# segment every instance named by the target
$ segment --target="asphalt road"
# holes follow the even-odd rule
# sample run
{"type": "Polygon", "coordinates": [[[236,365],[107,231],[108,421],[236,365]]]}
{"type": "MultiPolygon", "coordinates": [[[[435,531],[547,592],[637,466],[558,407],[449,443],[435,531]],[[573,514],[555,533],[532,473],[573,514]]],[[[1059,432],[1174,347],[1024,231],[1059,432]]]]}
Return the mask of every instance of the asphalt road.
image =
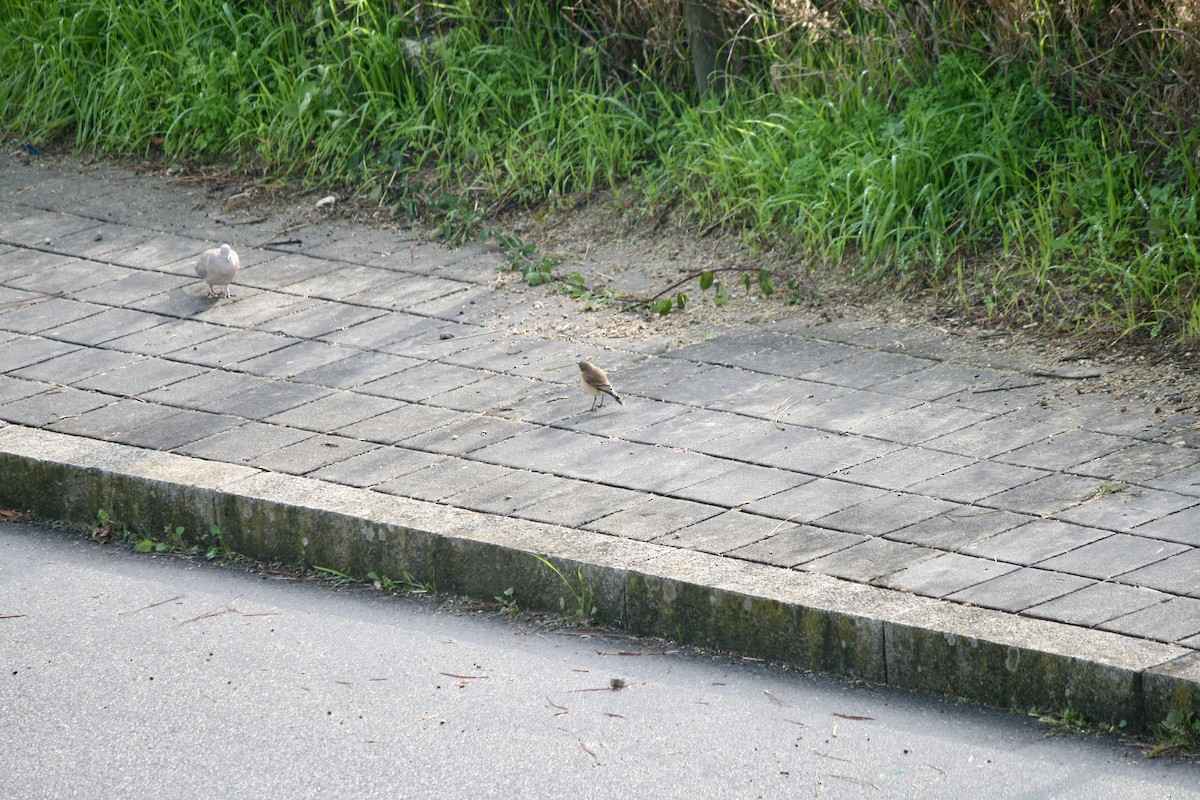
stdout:
{"type": "Polygon", "coordinates": [[[624,637],[585,636],[485,614],[438,610],[432,603],[272,578],[165,556],[147,556],[24,525],[4,524],[0,537],[0,798],[529,797],[1045,798],[1050,797],[1200,798],[1200,765],[1168,759],[1150,760],[1115,738],[1050,737],[1036,721],[925,696],[871,688],[624,637]]]}

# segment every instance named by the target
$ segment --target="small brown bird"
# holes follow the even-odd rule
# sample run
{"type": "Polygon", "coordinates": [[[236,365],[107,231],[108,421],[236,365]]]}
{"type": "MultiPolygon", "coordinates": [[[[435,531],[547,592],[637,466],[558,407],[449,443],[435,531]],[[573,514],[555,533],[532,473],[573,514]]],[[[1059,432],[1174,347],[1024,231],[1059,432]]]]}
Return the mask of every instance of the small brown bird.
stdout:
{"type": "Polygon", "coordinates": [[[211,296],[220,297],[219,287],[224,286],[226,297],[232,297],[230,286],[240,266],[240,260],[238,255],[229,244],[223,244],[218,248],[214,248],[207,250],[202,254],[195,267],[196,274],[208,284],[211,296]]]}
{"type": "Polygon", "coordinates": [[[591,411],[597,407],[597,399],[599,399],[599,406],[602,407],[605,395],[611,396],[614,400],[623,405],[621,398],[614,391],[604,370],[586,360],[578,362],[582,383],[586,391],[594,397],[591,411]]]}

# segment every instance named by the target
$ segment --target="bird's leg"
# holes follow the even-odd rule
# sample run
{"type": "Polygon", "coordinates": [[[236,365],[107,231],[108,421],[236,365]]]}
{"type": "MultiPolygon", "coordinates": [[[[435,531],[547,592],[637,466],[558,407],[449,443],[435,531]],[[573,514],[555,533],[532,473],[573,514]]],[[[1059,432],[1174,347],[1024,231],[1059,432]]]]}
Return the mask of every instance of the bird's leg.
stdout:
{"type": "Polygon", "coordinates": [[[597,399],[599,398],[593,396],[593,400],[592,407],[588,410],[593,411],[594,411],[596,407],[597,399]]]}

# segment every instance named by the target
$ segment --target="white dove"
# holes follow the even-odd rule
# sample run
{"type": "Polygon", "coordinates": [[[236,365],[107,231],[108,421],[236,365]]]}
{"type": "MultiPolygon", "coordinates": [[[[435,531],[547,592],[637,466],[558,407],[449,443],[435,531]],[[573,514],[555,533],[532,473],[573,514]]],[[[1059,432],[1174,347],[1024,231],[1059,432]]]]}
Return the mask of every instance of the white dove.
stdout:
{"type": "Polygon", "coordinates": [[[240,260],[238,255],[229,244],[223,244],[218,248],[208,249],[202,254],[195,267],[196,274],[208,284],[211,296],[220,297],[219,287],[224,286],[226,297],[232,297],[230,286],[240,266],[240,260]]]}

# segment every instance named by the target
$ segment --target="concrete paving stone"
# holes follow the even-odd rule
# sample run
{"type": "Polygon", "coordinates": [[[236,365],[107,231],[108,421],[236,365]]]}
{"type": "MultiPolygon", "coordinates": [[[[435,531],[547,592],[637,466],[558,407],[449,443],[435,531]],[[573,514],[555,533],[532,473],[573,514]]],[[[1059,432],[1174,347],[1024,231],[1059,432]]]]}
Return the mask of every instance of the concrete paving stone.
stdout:
{"type": "Polygon", "coordinates": [[[957,553],[944,553],[880,577],[877,585],[928,597],[941,598],[1018,570],[1017,566],[957,553]]]}
{"type": "Polygon", "coordinates": [[[1031,616],[1082,626],[1097,627],[1111,620],[1169,600],[1170,595],[1143,587],[1129,586],[1108,582],[1099,582],[1053,600],[1027,609],[1025,613],[1031,616]]]}
{"type": "Polygon", "coordinates": [[[790,568],[854,546],[866,540],[864,536],[807,525],[792,526],[780,524],[777,531],[762,539],[725,553],[730,557],[782,567],[790,568]]]}
{"type": "Polygon", "coordinates": [[[464,413],[412,403],[403,405],[395,410],[360,421],[337,430],[337,434],[382,444],[391,445],[440,428],[463,418],[464,413]]]}
{"type": "Polygon", "coordinates": [[[185,285],[180,290],[157,294],[127,303],[129,308],[179,319],[194,319],[207,312],[217,303],[232,303],[238,300],[239,291],[234,289],[235,299],[210,297],[207,286],[197,280],[195,286],[185,285]]]}
{"type": "Polygon", "coordinates": [[[345,294],[343,299],[348,302],[358,303],[376,308],[393,310],[406,309],[421,303],[443,297],[460,290],[464,284],[460,281],[428,276],[409,276],[393,272],[393,276],[399,279],[390,283],[355,293],[345,294]]]}
{"type": "Polygon", "coordinates": [[[91,348],[81,348],[36,364],[9,372],[12,376],[29,380],[66,384],[74,384],[83,379],[114,370],[138,361],[143,357],[130,354],[91,348]]]}
{"type": "Polygon", "coordinates": [[[179,413],[177,409],[150,403],[144,403],[129,399],[118,399],[109,404],[86,412],[61,419],[47,426],[50,430],[108,441],[115,441],[128,435],[130,431],[143,425],[162,421],[179,413]]]}
{"type": "MultiPolygon", "coordinates": [[[[589,420],[596,417],[633,417],[634,402],[629,402],[625,406],[609,403],[595,411],[589,410],[591,399],[581,389],[577,391],[547,383],[545,389],[494,409],[494,415],[541,425],[565,427],[572,427],[571,420],[589,420]]],[[[585,430],[588,426],[580,425],[579,430],[585,430]]]]}
{"type": "MultiPolygon", "coordinates": [[[[686,466],[673,469],[667,466],[670,451],[652,446],[618,440],[560,431],[563,434],[584,438],[576,442],[566,435],[560,438],[565,444],[561,451],[553,454],[553,471],[563,476],[606,483],[644,491],[649,489],[639,484],[666,476],[665,483],[677,484],[681,481],[680,474],[686,471],[686,466]]],[[[533,440],[536,431],[519,438],[533,440]]],[[[516,443],[520,439],[510,439],[510,443],[516,443]]]]}
{"type": "Polygon", "coordinates": [[[1121,583],[1147,587],[1176,595],[1200,596],[1200,550],[1190,547],[1162,560],[1144,567],[1120,574],[1115,580],[1121,583]]]}
{"type": "Polygon", "coordinates": [[[0,236],[4,242],[30,247],[52,247],[56,238],[97,228],[101,225],[97,220],[71,214],[39,210],[6,223],[3,231],[0,236]]]}
{"type": "Polygon", "coordinates": [[[206,250],[218,244],[194,238],[163,233],[159,233],[152,238],[108,254],[106,260],[116,264],[153,270],[160,268],[164,265],[183,260],[195,260],[206,250]]]}
{"type": "MultiPolygon", "coordinates": [[[[73,257],[54,252],[21,247],[17,249],[12,249],[0,256],[0,282],[7,286],[17,287],[18,282],[24,283],[27,278],[32,285],[40,285],[43,281],[42,274],[61,266],[75,266],[85,263],[73,257]]],[[[68,291],[71,287],[64,287],[62,291],[68,291]]]]}
{"type": "Polygon", "coordinates": [[[1122,449],[1132,444],[1127,438],[1081,430],[1074,430],[1058,434],[997,456],[998,461],[1056,471],[1069,471],[1077,465],[1122,449]]]}
{"type": "Polygon", "coordinates": [[[846,481],[818,478],[793,488],[747,504],[746,510],[762,515],[794,522],[799,524],[808,523],[837,512],[886,495],[883,490],[846,481]]]}
{"type": "Polygon", "coordinates": [[[80,300],[115,306],[125,306],[156,295],[179,290],[193,281],[181,277],[151,271],[133,270],[127,276],[93,286],[84,290],[74,292],[74,297],[80,300]]]}
{"type": "Polygon", "coordinates": [[[433,502],[439,502],[468,488],[483,486],[512,472],[510,468],[452,457],[446,459],[426,468],[409,473],[381,483],[373,487],[376,491],[433,502]]]}
{"type": "Polygon", "coordinates": [[[898,377],[871,386],[874,391],[929,401],[939,400],[975,387],[991,384],[1001,379],[1003,374],[990,370],[946,362],[933,362],[922,369],[904,374],[898,377]]]}
{"type": "Polygon", "coordinates": [[[1112,530],[1129,531],[1143,524],[1168,515],[1185,508],[1197,505],[1200,499],[1179,494],[1134,486],[1099,494],[1082,504],[1059,512],[1059,518],[1085,525],[1112,530]]]}
{"type": "Polygon", "coordinates": [[[354,354],[358,351],[318,341],[298,341],[270,352],[231,364],[234,369],[256,375],[290,379],[301,373],[331,364],[354,354]]]}
{"type": "Polygon", "coordinates": [[[385,230],[365,228],[331,229],[322,226],[314,230],[310,229],[303,245],[304,252],[312,256],[357,264],[373,264],[378,267],[391,262],[403,264],[410,248],[416,245],[416,234],[392,229],[385,230]]]}
{"type": "Polygon", "coordinates": [[[134,332],[105,342],[105,348],[147,355],[163,355],[181,350],[186,347],[196,345],[230,333],[230,328],[189,320],[175,319],[167,317],[163,323],[155,327],[134,332]]]}
{"type": "Polygon", "coordinates": [[[477,325],[463,323],[439,321],[431,318],[426,327],[412,334],[378,347],[381,351],[432,361],[439,360],[475,345],[482,334],[489,335],[484,329],[477,325]]]}
{"type": "Polygon", "coordinates": [[[546,388],[542,382],[510,375],[499,374],[484,377],[480,380],[473,380],[468,384],[428,397],[426,401],[430,404],[469,412],[490,412],[503,407],[511,407],[511,404],[541,393],[546,388]]]}
{"type": "Polygon", "coordinates": [[[423,362],[393,374],[362,384],[359,388],[360,392],[411,402],[420,402],[449,391],[469,386],[489,376],[489,373],[437,362],[423,362]]]}
{"type": "Polygon", "coordinates": [[[790,415],[797,409],[823,406],[827,403],[840,401],[854,392],[842,387],[791,378],[772,377],[774,381],[743,395],[730,395],[727,399],[708,404],[711,409],[728,410],[780,423],[791,422],[801,424],[790,415]]]}
{"type": "Polygon", "coordinates": [[[1054,520],[1040,519],[999,533],[959,548],[964,553],[1005,562],[1030,566],[1107,537],[1110,532],[1054,520]]]}
{"type": "MultiPolygon", "coordinates": [[[[492,318],[499,309],[490,287],[468,284],[463,284],[459,290],[437,298],[412,305],[408,310],[421,315],[451,321],[467,321],[479,323],[492,318]]],[[[504,306],[506,311],[516,311],[506,300],[504,306]]]]}
{"type": "Polygon", "coordinates": [[[244,421],[235,417],[192,410],[176,410],[174,414],[133,427],[127,432],[113,436],[114,441],[133,446],[165,451],[173,450],[241,425],[244,421]]]}
{"type": "Polygon", "coordinates": [[[374,267],[336,262],[330,262],[327,270],[288,286],[288,292],[303,296],[338,301],[343,300],[350,295],[366,292],[398,282],[403,276],[391,270],[374,267]]]}
{"type": "Polygon", "coordinates": [[[906,447],[837,472],[834,477],[856,483],[893,490],[902,489],[945,474],[977,462],[971,458],[914,447],[906,447]]]}
{"type": "Polygon", "coordinates": [[[850,547],[800,565],[800,569],[863,583],[870,583],[939,555],[938,551],[897,541],[872,537],[850,547]]]}
{"type": "Polygon", "coordinates": [[[1129,532],[1136,535],[1151,538],[1166,540],[1194,546],[1200,546],[1200,506],[1193,506],[1181,511],[1170,514],[1138,526],[1129,532]]]}
{"type": "Polygon", "coordinates": [[[926,441],[923,445],[929,448],[979,458],[992,458],[1024,446],[1062,433],[1069,429],[1070,424],[1038,414],[1014,416],[1005,414],[926,441]]]}
{"type": "Polygon", "coordinates": [[[1016,613],[1079,590],[1095,582],[1087,578],[1035,568],[1023,567],[951,594],[945,598],[951,601],[1016,613]]]}
{"type": "Polygon", "coordinates": [[[239,292],[235,285],[233,299],[203,297],[209,307],[195,314],[191,318],[236,328],[256,328],[271,334],[270,323],[284,316],[317,308],[322,302],[275,292],[249,289],[239,292]]]}
{"type": "Polygon", "coordinates": [[[394,411],[404,406],[402,402],[343,390],[324,395],[308,403],[291,408],[266,418],[267,422],[323,433],[329,433],[361,421],[394,411]]]}
{"type": "Polygon", "coordinates": [[[654,540],[658,544],[720,555],[762,540],[777,532],[780,523],[776,520],[739,511],[727,511],[659,537],[654,540]]]}
{"type": "Polygon", "coordinates": [[[327,395],[331,392],[323,388],[216,370],[212,370],[161,389],[143,393],[142,399],[183,408],[229,414],[253,420],[260,420],[327,395]]]}
{"type": "Polygon", "coordinates": [[[689,405],[710,408],[722,407],[726,410],[735,410],[739,402],[751,403],[755,395],[781,379],[776,376],[731,367],[715,366],[693,376],[667,385],[646,394],[656,399],[689,405]]]}
{"type": "MultiPolygon", "coordinates": [[[[587,458],[589,477],[594,480],[641,491],[673,495],[685,495],[683,487],[729,474],[739,466],[735,463],[685,451],[657,448],[657,452],[642,449],[650,446],[622,442],[619,446],[606,445],[587,458]]],[[[564,468],[567,474],[572,474],[571,468],[564,468]]]]}
{"type": "Polygon", "coordinates": [[[440,257],[434,249],[425,266],[418,257],[415,269],[401,259],[400,268],[407,272],[416,272],[453,280],[488,285],[494,281],[496,274],[507,270],[511,263],[510,257],[500,252],[493,246],[477,243],[456,248],[450,252],[449,259],[443,247],[440,257]]]}
{"type": "Polygon", "coordinates": [[[109,308],[101,312],[73,322],[69,322],[46,330],[42,332],[45,336],[88,346],[94,346],[135,333],[149,330],[165,322],[167,318],[154,314],[123,308],[109,308]]]}
{"type": "Polygon", "coordinates": [[[903,444],[916,445],[942,435],[973,425],[991,417],[987,413],[934,402],[926,402],[921,405],[869,420],[850,428],[852,432],[903,444]]]}
{"type": "Polygon", "coordinates": [[[616,511],[607,508],[606,513],[587,525],[588,529],[640,541],[654,540],[695,523],[717,516],[726,511],[715,506],[684,500],[642,495],[643,501],[635,505],[627,505],[616,511]]]}
{"type": "Polygon", "coordinates": [[[22,399],[48,391],[54,387],[47,383],[10,377],[6,375],[0,375],[0,404],[22,399]]]}
{"type": "Polygon", "coordinates": [[[1161,436],[1169,424],[1151,407],[1139,407],[1131,405],[1118,404],[1113,397],[1094,398],[1091,418],[1082,427],[1090,431],[1118,436],[1126,436],[1146,440],[1154,440],[1161,436]]]}
{"type": "MultiPolygon", "coordinates": [[[[941,402],[951,405],[1002,415],[1039,406],[1048,396],[1053,394],[1053,383],[1041,378],[1031,378],[1021,375],[1001,375],[991,383],[982,383],[942,398],[941,402]]],[[[1072,423],[1063,425],[1062,430],[1066,430],[1077,426],[1072,423]]]]}
{"type": "Polygon", "coordinates": [[[249,463],[253,466],[293,475],[303,475],[378,448],[380,446],[342,437],[323,435],[318,435],[266,453],[252,459],[249,463]]]}
{"type": "Polygon", "coordinates": [[[104,306],[79,302],[61,297],[56,297],[24,306],[16,306],[0,312],[0,329],[16,333],[30,334],[42,332],[101,313],[106,310],[104,306]]]}
{"type": "MultiPolygon", "coordinates": [[[[764,425],[761,420],[750,419],[734,413],[703,409],[662,402],[654,406],[677,412],[658,422],[650,425],[636,432],[631,438],[644,443],[691,449],[712,453],[700,445],[731,437],[720,450],[724,454],[738,451],[733,443],[734,439],[743,440],[747,434],[762,431],[764,425]]],[[[779,430],[770,425],[770,432],[780,434],[779,430]]],[[[586,396],[580,391],[580,397],[586,396]]]]}
{"type": "Polygon", "coordinates": [[[6,340],[0,350],[0,372],[9,373],[78,350],[78,345],[30,335],[24,335],[6,340]]]}
{"type": "Polygon", "coordinates": [[[287,314],[256,325],[258,329],[309,339],[316,338],[378,317],[386,313],[380,310],[324,300],[311,300],[309,303],[287,314]]]}
{"type": "MultiPolygon", "coordinates": [[[[530,336],[502,335],[477,337],[478,344],[445,357],[444,361],[464,366],[489,368],[498,356],[506,365],[505,371],[515,375],[566,385],[574,385],[579,381],[578,362],[584,355],[584,349],[574,343],[540,339],[530,336]]],[[[624,382],[627,368],[623,368],[621,375],[624,382]]]]}
{"type": "Polygon", "coordinates": [[[315,276],[327,273],[330,269],[329,261],[299,254],[273,255],[273,256],[253,265],[243,265],[239,270],[237,277],[238,284],[264,290],[281,290],[315,276]]]}
{"type": "Polygon", "coordinates": [[[907,487],[910,492],[966,503],[973,503],[990,496],[1023,485],[1052,474],[1047,471],[984,460],[978,461],[945,474],[907,487]]]}
{"type": "Polygon", "coordinates": [[[730,332],[705,341],[675,349],[666,355],[670,358],[748,368],[785,377],[799,377],[836,362],[847,359],[860,353],[860,349],[843,344],[818,341],[805,337],[792,337],[774,332],[730,332]]]}
{"type": "Polygon", "coordinates": [[[897,444],[855,435],[811,431],[801,428],[790,428],[777,434],[771,431],[748,441],[739,452],[732,437],[705,444],[702,450],[711,454],[750,461],[761,465],[791,470],[815,476],[827,476],[898,450],[902,447],[897,444]]]}
{"type": "Polygon", "coordinates": [[[792,406],[778,416],[778,421],[840,433],[850,432],[877,419],[919,406],[921,401],[895,396],[882,395],[871,391],[849,389],[834,399],[821,403],[802,403],[792,406]]]}
{"type": "Polygon", "coordinates": [[[26,291],[50,294],[61,292],[77,298],[77,293],[97,285],[120,279],[134,273],[132,269],[98,262],[74,259],[61,259],[58,263],[42,267],[23,275],[9,271],[8,256],[0,256],[0,269],[5,277],[4,283],[8,286],[26,291]]]}
{"type": "MultiPolygon", "coordinates": [[[[709,365],[669,358],[645,359],[639,364],[626,367],[619,373],[620,385],[623,390],[643,396],[653,396],[652,391],[678,383],[699,379],[701,374],[714,368],[709,365]]],[[[578,380],[578,375],[572,375],[568,372],[571,381],[578,380]]],[[[618,380],[615,371],[612,380],[618,380]]],[[[571,363],[564,355],[564,362],[571,363]]]]}
{"type": "Polygon", "coordinates": [[[749,465],[741,465],[708,479],[670,491],[673,496],[729,507],[737,507],[796,487],[813,479],[790,472],[749,465]]]}
{"type": "Polygon", "coordinates": [[[590,525],[603,517],[617,513],[645,501],[646,495],[619,488],[569,480],[568,485],[564,491],[542,499],[519,510],[516,516],[534,521],[579,528],[590,525]]]}
{"type": "Polygon", "coordinates": [[[1100,485],[1096,479],[1073,475],[1056,473],[982,499],[981,504],[988,507],[1040,516],[1053,515],[1086,501],[1095,494],[1100,485]]]}
{"type": "Polygon", "coordinates": [[[55,387],[44,392],[11,401],[0,406],[0,420],[33,427],[45,427],[65,418],[79,415],[114,402],[114,398],[100,393],[81,390],[70,387],[55,387]]]}
{"type": "Polygon", "coordinates": [[[1200,633],[1200,600],[1190,598],[1176,597],[1162,603],[1153,605],[1107,622],[1099,626],[1101,629],[1163,642],[1177,642],[1200,633]]]}
{"type": "MultiPolygon", "coordinates": [[[[610,402],[592,412],[588,410],[587,405],[570,416],[555,423],[563,428],[634,441],[641,441],[643,432],[654,424],[688,413],[688,407],[653,401],[644,401],[628,396],[624,407],[610,402]]],[[[561,401],[556,401],[556,405],[580,401],[585,395],[580,391],[561,401]]]]}
{"type": "MultiPolygon", "coordinates": [[[[447,328],[444,321],[402,312],[393,312],[343,329],[333,331],[318,338],[338,344],[369,350],[388,352],[400,355],[410,355],[404,351],[410,342],[424,343],[430,340],[437,340],[438,334],[447,328]]],[[[410,354],[419,358],[434,358],[423,353],[410,354]]]]}
{"type": "Polygon", "coordinates": [[[518,470],[478,486],[472,486],[446,498],[445,502],[453,506],[481,512],[511,516],[521,509],[545,499],[562,493],[577,483],[568,479],[525,470],[518,470]]]}
{"type": "Polygon", "coordinates": [[[74,381],[78,388],[94,390],[118,396],[137,397],[154,390],[166,390],[175,383],[205,373],[206,368],[153,357],[135,359],[125,366],[82,378],[74,381]]]}
{"type": "Polygon", "coordinates": [[[1190,469],[1181,469],[1146,482],[1145,485],[1159,490],[1168,491],[1192,497],[1200,497],[1200,470],[1190,469]]]}
{"type": "Polygon", "coordinates": [[[405,440],[406,447],[451,455],[465,455],[494,443],[535,430],[536,426],[520,421],[497,417],[470,415],[430,432],[418,435],[405,440]]]}
{"type": "Polygon", "coordinates": [[[311,473],[309,477],[362,488],[367,488],[413,471],[427,467],[445,460],[442,456],[394,446],[381,446],[356,456],[326,466],[311,473]]]}
{"type": "Polygon", "coordinates": [[[1038,518],[999,510],[971,507],[967,507],[903,527],[886,535],[887,538],[947,551],[959,551],[968,546],[997,534],[1037,520],[1038,518]]]}
{"type": "Polygon", "coordinates": [[[1166,559],[1189,549],[1185,545],[1123,534],[1112,534],[1107,537],[1038,563],[1041,568],[1106,580],[1166,559]]]}
{"type": "Polygon", "coordinates": [[[195,457],[235,464],[249,464],[263,455],[313,437],[312,433],[291,428],[251,421],[235,427],[225,429],[215,434],[174,448],[174,452],[195,457]]]}
{"type": "Polygon", "coordinates": [[[835,512],[819,519],[820,526],[851,532],[875,536],[881,536],[920,521],[944,514],[963,510],[962,506],[948,501],[900,492],[889,492],[840,511],[835,512]]]}
{"type": "Polygon", "coordinates": [[[1129,483],[1140,483],[1154,479],[1181,469],[1193,469],[1200,465],[1200,451],[1191,448],[1177,447],[1155,442],[1139,442],[1138,444],[1075,466],[1071,472],[1129,483]]]}
{"type": "Polygon", "coordinates": [[[295,381],[336,388],[350,389],[359,388],[375,380],[395,375],[404,370],[425,363],[416,359],[369,351],[348,349],[349,355],[345,358],[311,369],[299,372],[293,377],[295,381]]]}
{"type": "Polygon", "coordinates": [[[279,350],[298,342],[295,338],[249,330],[240,330],[236,329],[218,337],[199,342],[187,344],[175,350],[170,350],[167,354],[171,359],[214,368],[231,366],[255,357],[279,350]]]}
{"type": "Polygon", "coordinates": [[[55,242],[55,250],[81,258],[99,259],[107,253],[118,251],[143,243],[158,233],[145,228],[115,223],[106,223],[87,230],[59,237],[55,242]]]}
{"type": "Polygon", "coordinates": [[[858,389],[866,389],[872,386],[892,380],[907,374],[918,372],[930,366],[929,360],[906,355],[873,350],[860,350],[848,357],[800,375],[805,379],[858,389]]]}

